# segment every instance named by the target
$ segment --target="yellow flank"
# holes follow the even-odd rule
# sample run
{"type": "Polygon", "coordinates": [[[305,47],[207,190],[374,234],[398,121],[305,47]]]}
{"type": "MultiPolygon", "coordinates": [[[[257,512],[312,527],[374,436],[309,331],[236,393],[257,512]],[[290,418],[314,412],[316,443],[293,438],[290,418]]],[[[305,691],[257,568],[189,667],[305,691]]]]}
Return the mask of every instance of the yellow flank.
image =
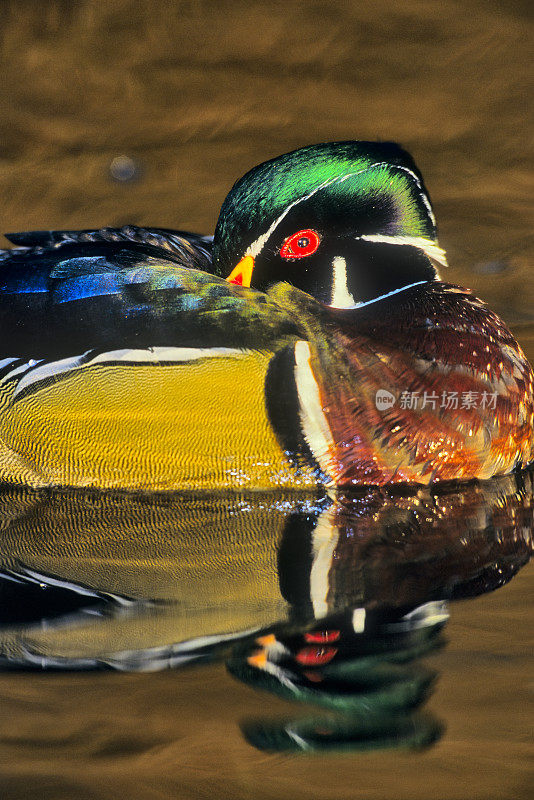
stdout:
{"type": "Polygon", "coordinates": [[[167,366],[157,363],[139,365],[130,363],[85,365],[19,399],[13,398],[14,385],[0,397],[0,480],[37,486],[61,485],[154,490],[307,488],[315,486],[317,481],[311,468],[298,472],[289,462],[274,435],[265,409],[264,382],[271,353],[244,351],[199,359],[167,366]]]}
{"type": "MultiPolygon", "coordinates": [[[[2,529],[0,540],[0,568],[20,568],[21,562],[30,569],[103,591],[140,599],[162,601],[148,613],[121,615],[102,624],[102,619],[87,617],[87,624],[32,629],[32,648],[61,657],[98,657],[123,650],[140,649],[192,639],[206,635],[230,633],[249,628],[264,628],[288,612],[280,591],[277,568],[278,545],[289,513],[298,508],[290,493],[280,492],[236,494],[233,500],[225,493],[199,492],[144,498],[137,493],[52,491],[48,494],[16,487],[0,494],[2,529]]],[[[28,645],[27,636],[15,641],[8,631],[0,640],[15,652],[28,645]]]]}

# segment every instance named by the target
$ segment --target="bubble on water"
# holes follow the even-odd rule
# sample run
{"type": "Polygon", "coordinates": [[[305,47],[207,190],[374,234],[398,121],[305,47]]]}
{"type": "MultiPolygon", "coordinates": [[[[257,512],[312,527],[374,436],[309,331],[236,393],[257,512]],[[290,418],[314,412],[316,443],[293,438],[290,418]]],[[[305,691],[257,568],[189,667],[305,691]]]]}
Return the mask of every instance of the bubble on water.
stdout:
{"type": "Polygon", "coordinates": [[[122,183],[131,181],[139,177],[140,171],[138,163],[130,157],[126,155],[121,155],[114,158],[111,162],[109,168],[109,172],[112,179],[122,183]]]}
{"type": "Polygon", "coordinates": [[[496,259],[484,262],[479,262],[473,265],[473,271],[480,274],[484,274],[488,275],[502,273],[508,269],[508,264],[503,260],[496,259]]]}

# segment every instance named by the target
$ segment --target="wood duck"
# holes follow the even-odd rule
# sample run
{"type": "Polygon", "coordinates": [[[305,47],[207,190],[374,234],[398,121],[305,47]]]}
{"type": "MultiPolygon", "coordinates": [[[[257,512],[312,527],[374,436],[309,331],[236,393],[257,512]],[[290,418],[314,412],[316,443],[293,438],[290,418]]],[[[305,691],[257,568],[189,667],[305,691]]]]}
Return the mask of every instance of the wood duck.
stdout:
{"type": "Polygon", "coordinates": [[[0,480],[37,486],[69,485],[142,490],[311,488],[486,478],[525,466],[534,458],[534,378],[529,364],[505,323],[467,290],[441,282],[437,269],[447,263],[437,240],[434,214],[420,174],[408,153],[392,143],[341,142],[309,146],[259,165],[236,183],[223,204],[213,239],[177,231],[135,228],[9,234],[15,248],[1,253],[0,308],[3,350],[0,356],[0,480]]]}

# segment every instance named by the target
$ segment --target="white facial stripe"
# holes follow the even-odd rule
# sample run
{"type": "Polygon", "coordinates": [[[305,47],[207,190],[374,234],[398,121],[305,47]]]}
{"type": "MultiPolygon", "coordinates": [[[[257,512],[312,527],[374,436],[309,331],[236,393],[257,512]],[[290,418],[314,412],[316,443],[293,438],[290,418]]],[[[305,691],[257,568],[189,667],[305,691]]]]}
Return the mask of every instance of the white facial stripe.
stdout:
{"type": "Polygon", "coordinates": [[[334,308],[352,308],[356,305],[353,295],[348,291],[347,280],[346,260],[342,257],[338,256],[333,259],[332,265],[333,267],[333,283],[331,305],[334,308]]]}
{"type": "Polygon", "coordinates": [[[318,186],[309,193],[292,202],[279,216],[271,225],[267,231],[256,239],[247,249],[242,256],[250,255],[254,258],[259,254],[274,231],[293,207],[307,200],[321,190],[336,183],[341,183],[351,178],[371,171],[377,168],[384,167],[405,172],[413,179],[420,190],[421,197],[426,208],[431,222],[435,227],[435,218],[429,201],[422,187],[421,182],[415,173],[405,167],[390,164],[387,162],[380,162],[369,167],[327,180],[318,186]]]}
{"type": "Polygon", "coordinates": [[[391,168],[400,170],[405,172],[412,177],[421,191],[421,195],[429,216],[429,217],[435,227],[436,222],[434,214],[429,200],[426,194],[423,189],[422,184],[420,180],[413,171],[405,167],[401,166],[395,166],[391,168]]]}
{"type": "Polygon", "coordinates": [[[254,241],[247,250],[244,255],[251,255],[252,257],[256,257],[262,249],[267,240],[293,207],[308,199],[322,189],[336,182],[337,178],[334,178],[321,184],[308,194],[299,198],[291,203],[271,225],[268,230],[254,241]]]}
{"type": "Polygon", "coordinates": [[[325,617],[328,613],[329,575],[332,564],[332,559],[339,537],[339,529],[333,524],[335,519],[332,506],[321,513],[313,533],[312,549],[313,559],[310,575],[310,597],[316,618],[325,617]]]}
{"type": "Polygon", "coordinates": [[[308,342],[301,340],[295,344],[295,368],[294,372],[299,401],[301,422],[304,436],[311,450],[321,469],[325,474],[330,475],[330,454],[333,450],[334,446],[330,429],[321,405],[319,389],[310,364],[310,347],[308,342]]]}
{"type": "Polygon", "coordinates": [[[443,266],[448,268],[448,264],[445,251],[434,242],[423,237],[393,236],[378,234],[371,234],[369,235],[363,235],[354,238],[368,241],[396,245],[408,245],[413,246],[423,251],[429,258],[443,266]]]}

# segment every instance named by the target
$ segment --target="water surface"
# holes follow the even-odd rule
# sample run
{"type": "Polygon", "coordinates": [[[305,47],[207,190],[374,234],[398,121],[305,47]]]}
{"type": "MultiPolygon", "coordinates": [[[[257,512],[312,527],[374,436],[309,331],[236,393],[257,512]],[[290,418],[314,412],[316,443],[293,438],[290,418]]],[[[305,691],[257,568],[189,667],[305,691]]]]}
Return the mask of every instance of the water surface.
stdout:
{"type": "Polygon", "coordinates": [[[446,798],[466,797],[475,780],[481,797],[521,797],[527,786],[529,619],[526,599],[532,576],[530,566],[534,502],[531,473],[480,483],[390,492],[372,489],[336,495],[161,495],[5,489],[0,498],[2,511],[0,667],[5,712],[0,732],[10,798],[31,790],[43,797],[169,796],[198,797],[209,791],[231,797],[304,795],[311,780],[317,797],[345,797],[356,774],[363,796],[423,797],[426,779],[446,798]]]}

